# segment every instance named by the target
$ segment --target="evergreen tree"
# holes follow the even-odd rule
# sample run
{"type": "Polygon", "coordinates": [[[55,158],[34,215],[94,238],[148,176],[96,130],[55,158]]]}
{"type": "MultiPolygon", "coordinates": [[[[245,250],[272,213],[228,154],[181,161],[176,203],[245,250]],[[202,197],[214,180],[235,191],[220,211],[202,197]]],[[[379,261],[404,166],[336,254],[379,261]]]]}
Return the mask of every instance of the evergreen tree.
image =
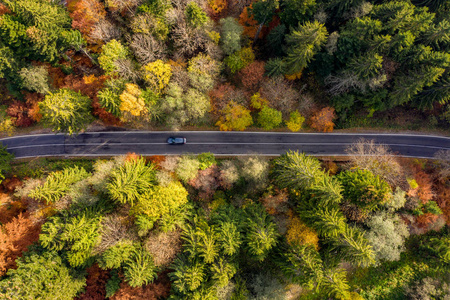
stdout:
{"type": "Polygon", "coordinates": [[[212,278],[216,283],[219,287],[223,287],[227,286],[231,278],[235,275],[237,271],[237,266],[229,262],[222,258],[219,258],[217,262],[213,263],[210,268],[210,270],[212,274],[212,278]]]}
{"type": "Polygon", "coordinates": [[[245,211],[247,216],[246,226],[245,233],[246,231],[245,240],[247,249],[251,256],[259,261],[263,261],[266,257],[271,249],[276,245],[278,234],[275,223],[271,219],[262,206],[258,205],[247,206],[245,211]]]}
{"type": "Polygon", "coordinates": [[[34,199],[45,200],[47,204],[56,202],[68,192],[75,183],[80,181],[90,176],[90,174],[84,169],[76,166],[72,168],[67,168],[62,171],[53,172],[47,177],[45,181],[42,185],[38,186],[29,193],[28,196],[34,198],[34,199]]]}
{"type": "Polygon", "coordinates": [[[55,300],[62,300],[71,299],[81,292],[86,284],[85,279],[64,264],[61,258],[55,252],[45,252],[41,254],[30,253],[17,260],[18,269],[9,269],[8,277],[0,281],[0,298],[5,299],[17,300],[30,299],[55,300]]]}
{"type": "Polygon", "coordinates": [[[132,256],[136,250],[136,247],[131,240],[121,240],[115,245],[109,248],[104,252],[102,254],[98,262],[100,267],[104,269],[115,269],[119,268],[124,265],[124,263],[128,261],[132,256]]]}
{"type": "Polygon", "coordinates": [[[10,164],[14,158],[14,155],[7,152],[6,147],[3,147],[1,143],[0,144],[0,185],[1,183],[5,177],[5,173],[9,172],[11,170],[11,166],[10,164]]]}
{"type": "Polygon", "coordinates": [[[51,127],[53,131],[60,131],[69,133],[71,135],[85,128],[92,121],[91,110],[91,101],[88,97],[84,96],[79,93],[69,89],[61,89],[54,93],[49,93],[39,105],[42,116],[41,122],[46,126],[51,127]]]}
{"type": "Polygon", "coordinates": [[[145,249],[141,248],[135,250],[125,263],[124,270],[125,281],[132,287],[138,287],[143,285],[152,283],[157,276],[157,268],[154,263],[153,258],[145,249]]]}
{"type": "Polygon", "coordinates": [[[205,273],[204,264],[194,261],[190,262],[184,258],[176,258],[172,265],[173,272],[168,274],[172,281],[172,289],[176,292],[182,294],[186,294],[195,290],[198,289],[206,278],[205,273]]]}
{"type": "Polygon", "coordinates": [[[94,248],[100,241],[100,230],[101,217],[96,213],[89,211],[85,211],[78,216],[71,217],[67,216],[54,216],[42,226],[42,232],[39,238],[40,244],[45,248],[49,250],[56,251],[64,250],[65,257],[72,267],[86,266],[90,262],[92,262],[94,248]]]}
{"type": "Polygon", "coordinates": [[[143,158],[136,159],[127,160],[124,165],[115,170],[112,171],[110,177],[111,177],[110,182],[107,187],[109,193],[112,199],[121,203],[128,203],[132,205],[136,204],[139,199],[147,190],[152,188],[156,181],[154,166],[152,165],[147,166],[143,158]]]}
{"type": "Polygon", "coordinates": [[[314,22],[305,22],[304,25],[300,25],[297,30],[292,31],[292,33],[285,38],[288,44],[286,63],[288,74],[294,74],[302,71],[308,64],[312,60],[314,55],[320,50],[321,46],[325,44],[328,36],[328,33],[324,25],[316,21],[314,22]]]}

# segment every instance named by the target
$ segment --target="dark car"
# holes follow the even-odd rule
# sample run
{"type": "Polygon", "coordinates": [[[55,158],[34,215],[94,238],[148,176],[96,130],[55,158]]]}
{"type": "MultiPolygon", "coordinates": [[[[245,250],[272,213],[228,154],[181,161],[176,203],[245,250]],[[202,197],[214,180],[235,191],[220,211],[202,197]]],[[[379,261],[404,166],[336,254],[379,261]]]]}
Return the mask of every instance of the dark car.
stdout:
{"type": "Polygon", "coordinates": [[[186,138],[182,137],[170,137],[167,139],[167,143],[172,145],[179,144],[186,144],[186,138]]]}

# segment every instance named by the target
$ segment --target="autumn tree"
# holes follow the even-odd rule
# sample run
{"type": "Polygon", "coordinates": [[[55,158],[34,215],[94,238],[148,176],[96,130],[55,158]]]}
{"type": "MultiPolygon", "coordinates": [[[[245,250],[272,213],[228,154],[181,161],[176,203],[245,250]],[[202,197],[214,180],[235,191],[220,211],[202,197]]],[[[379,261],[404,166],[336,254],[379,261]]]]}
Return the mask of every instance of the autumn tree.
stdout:
{"type": "Polygon", "coordinates": [[[106,44],[102,47],[102,51],[98,59],[100,66],[104,70],[106,74],[112,75],[116,73],[117,69],[115,62],[120,59],[126,59],[128,55],[128,51],[126,47],[122,45],[119,41],[113,39],[106,44]]]}
{"type": "Polygon", "coordinates": [[[334,108],[330,107],[325,107],[319,111],[314,114],[309,120],[309,125],[313,128],[319,131],[325,132],[329,132],[333,131],[334,124],[332,120],[336,117],[334,108]]]}
{"type": "Polygon", "coordinates": [[[239,75],[241,79],[242,85],[247,89],[251,91],[256,91],[258,88],[263,78],[265,72],[265,68],[264,67],[265,63],[261,61],[254,61],[254,62],[248,65],[239,72],[239,75]]]}
{"type": "Polygon", "coordinates": [[[253,124],[253,121],[249,110],[233,101],[231,101],[221,112],[221,116],[219,120],[216,124],[220,129],[222,131],[230,131],[234,130],[243,131],[247,127],[253,124]]]}
{"type": "Polygon", "coordinates": [[[295,132],[299,131],[302,127],[303,123],[304,123],[305,119],[300,113],[298,110],[297,110],[290,113],[290,117],[288,121],[286,121],[286,125],[291,131],[295,132]]]}
{"type": "Polygon", "coordinates": [[[148,83],[154,92],[158,94],[162,92],[169,82],[172,74],[172,70],[169,64],[165,63],[161,60],[157,60],[157,61],[149,63],[143,67],[144,76],[144,80],[148,83]]]}
{"type": "Polygon", "coordinates": [[[15,268],[16,264],[15,262],[18,257],[22,255],[22,252],[27,250],[27,247],[31,245],[33,242],[37,241],[40,229],[40,224],[33,224],[32,220],[21,214],[19,215],[6,224],[1,225],[0,230],[0,276],[4,275],[8,269],[15,268]]]}
{"type": "Polygon", "coordinates": [[[185,8],[185,13],[187,21],[192,27],[197,28],[195,27],[200,27],[206,23],[209,19],[206,14],[196,3],[192,1],[187,4],[185,8]]]}
{"type": "Polygon", "coordinates": [[[40,113],[42,116],[41,122],[46,126],[51,127],[53,131],[60,131],[69,133],[71,135],[78,132],[86,127],[92,119],[91,112],[91,100],[77,92],[67,89],[61,89],[53,93],[46,95],[43,101],[39,103],[40,113]]]}

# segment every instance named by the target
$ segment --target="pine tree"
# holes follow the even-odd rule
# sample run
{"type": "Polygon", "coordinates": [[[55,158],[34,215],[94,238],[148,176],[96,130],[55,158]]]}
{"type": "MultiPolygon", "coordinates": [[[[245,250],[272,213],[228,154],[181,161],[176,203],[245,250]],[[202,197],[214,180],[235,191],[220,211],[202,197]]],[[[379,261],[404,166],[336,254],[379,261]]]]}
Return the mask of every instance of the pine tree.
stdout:
{"type": "Polygon", "coordinates": [[[271,220],[269,216],[261,205],[252,205],[247,207],[245,211],[247,216],[246,226],[245,233],[246,231],[245,240],[247,249],[251,256],[259,261],[263,261],[266,257],[271,249],[276,245],[278,234],[275,223],[271,220]]]}
{"type": "Polygon", "coordinates": [[[115,245],[109,248],[104,252],[102,253],[100,258],[98,262],[100,267],[103,269],[115,269],[119,268],[124,265],[124,263],[128,261],[132,256],[136,250],[136,247],[131,240],[121,240],[115,245]]]}
{"type": "Polygon", "coordinates": [[[90,211],[86,211],[78,216],[71,217],[65,216],[54,216],[42,226],[42,232],[39,239],[41,245],[48,250],[59,251],[64,250],[67,261],[73,267],[85,266],[93,257],[93,249],[100,241],[100,230],[101,217],[90,211]]]}
{"type": "Polygon", "coordinates": [[[86,284],[86,280],[64,264],[63,260],[54,252],[45,252],[41,254],[33,253],[29,253],[17,261],[18,269],[12,269],[8,271],[8,277],[0,281],[0,298],[5,299],[18,300],[27,299],[60,300],[71,299],[81,292],[86,284]]]}
{"type": "Polygon", "coordinates": [[[53,131],[60,131],[69,133],[71,135],[85,128],[92,121],[91,110],[91,101],[89,98],[69,89],[61,89],[54,93],[50,93],[45,97],[43,101],[39,103],[40,112],[42,116],[41,122],[46,126],[51,127],[53,131]]]}
{"type": "Polygon", "coordinates": [[[173,272],[168,274],[172,281],[172,288],[177,292],[182,294],[186,294],[195,290],[198,289],[206,278],[205,273],[204,265],[201,263],[195,261],[191,262],[185,259],[181,258],[176,258],[172,265],[173,272]]]}
{"type": "Polygon", "coordinates": [[[450,101],[450,73],[447,72],[441,79],[436,82],[431,86],[425,89],[414,97],[413,101],[413,105],[418,107],[422,109],[431,109],[435,103],[440,103],[438,104],[444,105],[450,101]]]}
{"type": "Polygon", "coordinates": [[[235,264],[228,262],[224,259],[219,257],[218,261],[215,262],[211,265],[210,270],[212,274],[212,278],[216,283],[219,287],[223,287],[227,286],[231,278],[236,274],[237,270],[237,268],[235,264]]]}
{"type": "Polygon", "coordinates": [[[154,264],[154,262],[152,257],[144,248],[140,248],[135,250],[125,263],[124,270],[125,281],[132,287],[138,287],[143,285],[152,283],[157,276],[157,268],[154,264]]]}
{"type": "Polygon", "coordinates": [[[151,189],[156,181],[154,166],[152,165],[147,166],[143,158],[139,158],[137,159],[133,159],[126,161],[124,165],[111,172],[110,178],[111,176],[110,182],[107,186],[108,191],[112,199],[121,203],[128,203],[132,205],[136,204],[139,198],[149,189],[151,189]]]}
{"type": "Polygon", "coordinates": [[[322,173],[320,163],[315,157],[304,155],[306,154],[290,151],[274,160],[274,165],[272,171],[272,175],[277,185],[281,188],[286,188],[300,190],[309,188],[313,183],[316,177],[322,176],[322,173]]]}
{"type": "Polygon", "coordinates": [[[28,196],[34,198],[34,199],[45,200],[47,204],[56,202],[68,192],[72,186],[74,184],[90,176],[84,168],[80,168],[76,166],[72,168],[67,168],[62,171],[53,172],[48,176],[43,184],[37,187],[30,192],[28,196]]]}
{"type": "Polygon", "coordinates": [[[222,251],[225,255],[231,256],[235,255],[239,251],[242,241],[241,234],[237,226],[232,222],[219,222],[216,228],[217,236],[217,241],[219,244],[222,251]]]}
{"type": "Polygon", "coordinates": [[[289,46],[287,52],[286,63],[288,74],[295,74],[301,72],[308,64],[312,60],[314,55],[319,51],[322,45],[326,42],[328,35],[325,25],[316,21],[314,22],[305,22],[304,25],[300,25],[298,29],[293,31],[285,38],[289,46]]]}

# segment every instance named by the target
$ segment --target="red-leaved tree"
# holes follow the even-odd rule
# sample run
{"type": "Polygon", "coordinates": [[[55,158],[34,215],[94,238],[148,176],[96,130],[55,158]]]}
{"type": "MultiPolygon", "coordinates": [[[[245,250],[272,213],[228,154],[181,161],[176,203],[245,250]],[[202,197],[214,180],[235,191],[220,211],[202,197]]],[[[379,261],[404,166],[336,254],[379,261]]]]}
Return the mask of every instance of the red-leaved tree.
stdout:
{"type": "Polygon", "coordinates": [[[264,75],[265,71],[264,67],[265,63],[261,61],[254,61],[254,62],[250,64],[240,71],[239,74],[241,81],[244,87],[245,88],[251,92],[253,92],[257,91],[262,80],[264,75]]]}
{"type": "Polygon", "coordinates": [[[326,107],[317,112],[309,119],[309,123],[310,127],[319,131],[326,132],[332,132],[335,124],[333,122],[336,116],[334,108],[330,107],[326,107]]]}

